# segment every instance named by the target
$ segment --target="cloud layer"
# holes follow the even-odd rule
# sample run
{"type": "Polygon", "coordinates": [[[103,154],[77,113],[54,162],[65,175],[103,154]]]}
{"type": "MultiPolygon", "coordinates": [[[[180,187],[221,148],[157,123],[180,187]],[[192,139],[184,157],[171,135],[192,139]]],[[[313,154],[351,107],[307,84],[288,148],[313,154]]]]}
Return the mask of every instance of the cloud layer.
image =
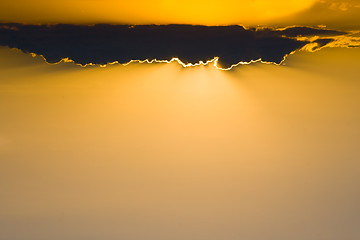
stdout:
{"type": "Polygon", "coordinates": [[[261,59],[263,62],[281,63],[288,54],[303,47],[311,42],[316,43],[320,46],[332,42],[332,38],[312,40],[308,40],[314,36],[332,37],[344,35],[344,32],[302,27],[293,27],[280,30],[272,29],[246,29],[241,26],[216,26],[212,27],[195,25],[113,25],[101,24],[89,26],[64,24],[48,25],[0,24],[0,45],[19,49],[28,53],[33,53],[44,56],[48,62],[55,63],[65,59],[70,59],[81,65],[92,64],[99,64],[103,65],[114,62],[127,63],[133,60],[165,60],[169,61],[174,58],[178,58],[182,62],[186,64],[194,64],[207,61],[218,57],[220,67],[228,68],[240,62],[249,62],[261,59]]]}

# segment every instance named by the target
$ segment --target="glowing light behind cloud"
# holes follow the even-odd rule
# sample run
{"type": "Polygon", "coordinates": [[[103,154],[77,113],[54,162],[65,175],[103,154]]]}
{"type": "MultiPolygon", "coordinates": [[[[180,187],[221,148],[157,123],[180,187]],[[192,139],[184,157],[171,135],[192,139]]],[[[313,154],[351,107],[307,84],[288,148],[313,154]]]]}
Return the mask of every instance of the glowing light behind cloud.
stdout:
{"type": "Polygon", "coordinates": [[[330,37],[347,36],[348,32],[302,27],[291,27],[283,29],[266,28],[248,29],[238,25],[226,26],[182,25],[119,25],[99,24],[91,26],[67,24],[45,25],[0,24],[0,45],[16,48],[34,55],[41,55],[50,63],[55,63],[72,61],[82,66],[97,65],[104,66],[117,63],[126,65],[133,62],[163,62],[167,63],[175,61],[186,67],[190,66],[205,65],[212,63],[219,69],[230,69],[234,66],[259,62],[281,64],[288,55],[302,48],[311,42],[320,48],[335,40],[330,37]]]}

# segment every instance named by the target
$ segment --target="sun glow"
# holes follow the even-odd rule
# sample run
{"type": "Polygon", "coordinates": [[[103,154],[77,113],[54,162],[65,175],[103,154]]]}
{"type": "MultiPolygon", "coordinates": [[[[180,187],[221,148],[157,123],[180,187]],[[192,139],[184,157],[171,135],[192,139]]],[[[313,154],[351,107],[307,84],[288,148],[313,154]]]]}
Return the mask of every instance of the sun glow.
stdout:
{"type": "MultiPolygon", "coordinates": [[[[29,53],[33,57],[41,57],[47,64],[51,65],[55,65],[63,63],[72,63],[78,66],[83,67],[93,66],[106,67],[110,65],[120,64],[120,65],[125,66],[136,63],[142,64],[165,63],[169,64],[175,62],[185,68],[201,66],[207,66],[211,63],[216,69],[224,71],[229,71],[238,66],[243,65],[249,65],[254,63],[271,64],[280,66],[286,59],[288,55],[286,55],[280,63],[264,61],[261,58],[247,62],[241,61],[226,68],[222,67],[219,63],[219,57],[215,57],[212,59],[205,61],[200,61],[196,63],[185,63],[179,59],[180,58],[175,57],[170,60],[160,60],[156,59],[148,60],[150,59],[140,60],[132,60],[126,63],[122,64],[117,61],[108,63],[103,65],[99,64],[90,63],[86,64],[80,64],[73,61],[72,59],[66,58],[61,59],[59,62],[53,63],[48,62],[46,58],[42,55],[40,55],[33,53],[29,53]]],[[[297,51],[293,51],[290,55],[295,53],[297,51]]],[[[19,49],[14,48],[12,49],[20,51],[19,49]]]]}

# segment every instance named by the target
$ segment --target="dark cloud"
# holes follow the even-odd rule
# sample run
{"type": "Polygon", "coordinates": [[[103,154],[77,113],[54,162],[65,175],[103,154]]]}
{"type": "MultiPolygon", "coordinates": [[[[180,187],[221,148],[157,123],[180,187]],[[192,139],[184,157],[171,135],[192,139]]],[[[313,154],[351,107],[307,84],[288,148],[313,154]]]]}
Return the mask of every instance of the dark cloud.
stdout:
{"type": "Polygon", "coordinates": [[[347,33],[342,31],[332,30],[319,29],[307,27],[289,27],[291,28],[286,28],[282,30],[280,30],[276,31],[286,36],[287,37],[308,36],[335,36],[347,34],[347,33]]]}
{"type": "Polygon", "coordinates": [[[320,39],[313,41],[316,43],[317,43],[319,48],[320,48],[327,45],[328,44],[335,41],[334,39],[322,38],[324,39],[320,39]]]}
{"type": "MultiPolygon", "coordinates": [[[[319,35],[340,35],[345,33],[342,32],[302,27],[294,27],[281,30],[271,29],[246,29],[241,26],[213,26],[175,25],[139,25],[135,26],[125,25],[110,25],[102,24],[89,26],[64,24],[48,25],[0,24],[0,45],[17,48],[25,52],[43,55],[48,62],[54,63],[66,58],[70,59],[79,64],[85,65],[90,63],[102,65],[113,62],[126,63],[132,60],[144,60],[148,59],[169,60],[175,57],[186,63],[196,63],[213,59],[215,57],[219,57],[219,64],[223,67],[229,67],[240,62],[247,62],[260,59],[266,62],[281,63],[286,55],[305,46],[310,40],[300,40],[299,36],[319,35]]],[[[327,40],[318,43],[324,44],[327,40]]]]}

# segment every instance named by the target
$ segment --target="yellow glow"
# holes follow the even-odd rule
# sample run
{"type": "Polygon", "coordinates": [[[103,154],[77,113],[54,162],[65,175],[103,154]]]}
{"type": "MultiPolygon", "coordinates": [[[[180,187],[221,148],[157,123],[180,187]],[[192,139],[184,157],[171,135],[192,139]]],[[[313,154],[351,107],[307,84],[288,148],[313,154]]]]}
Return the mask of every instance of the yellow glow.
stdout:
{"type": "MultiPolygon", "coordinates": [[[[120,65],[126,66],[133,63],[138,63],[142,64],[147,63],[147,64],[158,63],[171,63],[176,62],[185,68],[191,67],[206,66],[210,64],[212,64],[215,68],[219,70],[228,71],[240,65],[248,65],[254,63],[260,63],[267,64],[280,65],[286,60],[287,54],[283,59],[281,63],[270,62],[264,61],[261,58],[247,62],[245,62],[241,61],[235,64],[234,64],[227,68],[221,67],[219,64],[219,57],[215,57],[212,59],[205,62],[204,61],[200,61],[197,63],[186,63],[182,62],[179,58],[173,58],[170,60],[159,60],[155,59],[149,60],[150,59],[142,60],[132,60],[126,63],[120,65]]],[[[106,67],[110,65],[119,64],[121,64],[117,61],[108,63],[104,65],[100,65],[92,63],[85,64],[85,65],[77,63],[72,60],[68,58],[64,58],[59,61],[60,62],[53,63],[49,63],[43,55],[38,55],[34,53],[30,53],[31,57],[36,57],[38,56],[42,58],[46,63],[51,65],[55,65],[63,63],[73,63],[76,65],[83,67],[93,66],[106,67]]],[[[290,55],[296,52],[295,51],[289,54],[290,55]]],[[[13,50],[19,50],[15,48],[14,48],[13,50]]]]}
{"type": "Polygon", "coordinates": [[[334,235],[342,239],[352,239],[359,231],[353,223],[354,210],[358,207],[360,175],[360,154],[358,144],[360,140],[360,96],[359,49],[329,48],[313,53],[302,52],[289,56],[286,67],[261,64],[244,66],[229,72],[219,71],[211,66],[202,66],[186,69],[174,62],[170,64],[131,64],[126,67],[121,66],[80,68],[71,64],[47,65],[39,57],[34,58],[18,51],[0,48],[0,174],[1,178],[0,231],[2,239],[70,239],[125,239],[174,240],[195,239],[200,240],[269,239],[298,239],[317,240],[321,229],[321,239],[334,239],[334,235]]]}
{"type": "Polygon", "coordinates": [[[279,0],[254,0],[248,1],[240,0],[226,0],[222,1],[208,0],[174,0],[170,1],[160,0],[147,1],[143,0],[134,1],[96,0],[88,0],[74,1],[66,0],[60,1],[58,0],[45,2],[38,0],[33,1],[17,0],[0,3],[0,16],[2,21],[10,21],[33,22],[41,23],[48,22],[73,22],[82,23],[105,22],[121,23],[146,24],[152,23],[159,24],[177,23],[192,24],[218,25],[237,24],[257,24],[271,19],[293,14],[309,7],[316,1],[312,0],[289,0],[285,1],[279,0]],[[16,15],[12,14],[17,11],[16,15]]]}

